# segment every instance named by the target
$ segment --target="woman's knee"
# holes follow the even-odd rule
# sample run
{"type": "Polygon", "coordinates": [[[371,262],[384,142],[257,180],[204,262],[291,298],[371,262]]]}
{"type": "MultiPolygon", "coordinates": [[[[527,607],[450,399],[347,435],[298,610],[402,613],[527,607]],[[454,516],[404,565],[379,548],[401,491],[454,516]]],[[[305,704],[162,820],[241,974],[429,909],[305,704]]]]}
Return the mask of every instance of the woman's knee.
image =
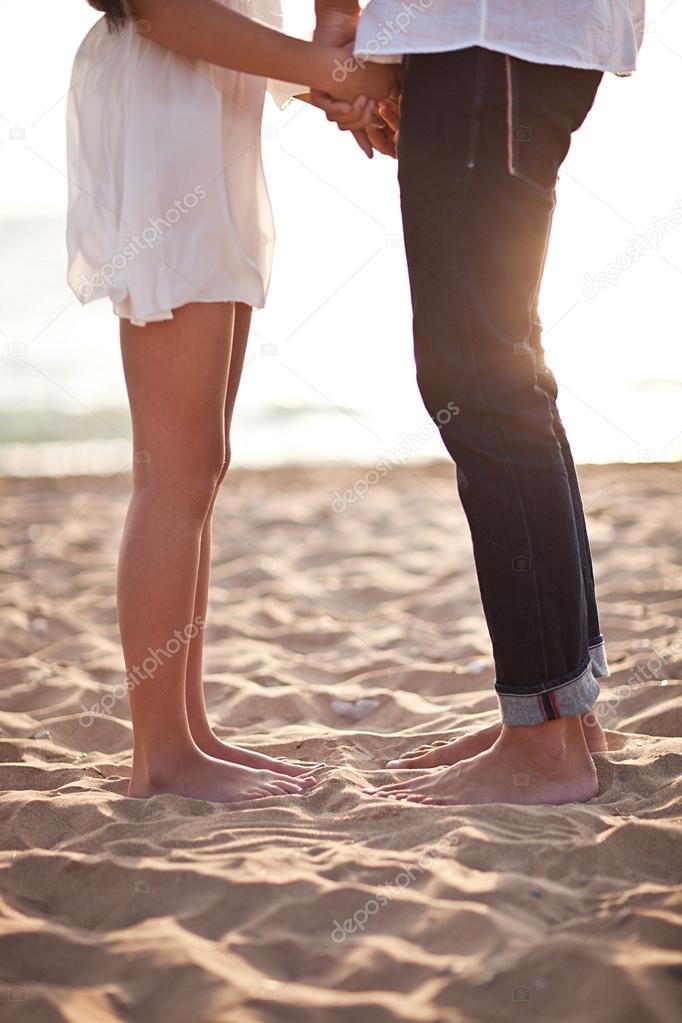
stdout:
{"type": "Polygon", "coordinates": [[[214,488],[214,493],[217,493],[223,483],[229,469],[231,461],[231,452],[228,440],[225,447],[224,455],[214,488]]]}
{"type": "Polygon", "coordinates": [[[223,443],[213,445],[199,454],[192,461],[191,467],[188,471],[188,483],[193,494],[199,504],[209,508],[226,472],[226,449],[223,443]]]}
{"type": "Polygon", "coordinates": [[[160,504],[172,503],[177,514],[203,518],[209,509],[226,471],[226,455],[224,443],[209,443],[193,450],[177,447],[172,451],[149,452],[147,459],[136,459],[134,469],[134,490],[138,498],[160,504]]]}

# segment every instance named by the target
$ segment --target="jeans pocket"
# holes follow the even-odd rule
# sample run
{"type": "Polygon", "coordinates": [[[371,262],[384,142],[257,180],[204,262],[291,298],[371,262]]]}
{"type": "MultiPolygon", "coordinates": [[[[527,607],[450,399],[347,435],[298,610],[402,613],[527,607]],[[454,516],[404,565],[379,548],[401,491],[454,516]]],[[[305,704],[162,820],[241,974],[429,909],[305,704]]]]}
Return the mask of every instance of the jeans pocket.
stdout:
{"type": "Polygon", "coordinates": [[[572,134],[583,122],[593,103],[601,77],[601,72],[558,66],[534,64],[505,54],[506,120],[506,144],[507,166],[510,174],[543,193],[552,192],[556,184],[560,167],[568,152],[572,134]]]}

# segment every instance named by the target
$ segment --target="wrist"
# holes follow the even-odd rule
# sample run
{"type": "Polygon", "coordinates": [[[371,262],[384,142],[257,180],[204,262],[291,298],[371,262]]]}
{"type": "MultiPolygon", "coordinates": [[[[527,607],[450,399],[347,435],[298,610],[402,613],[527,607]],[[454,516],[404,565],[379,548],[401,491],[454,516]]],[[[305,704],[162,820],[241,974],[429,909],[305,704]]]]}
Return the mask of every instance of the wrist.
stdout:
{"type": "Polygon", "coordinates": [[[312,53],[310,65],[309,83],[312,89],[328,94],[338,96],[339,83],[344,81],[348,76],[348,72],[344,66],[346,60],[350,59],[347,49],[334,45],[327,45],[315,41],[311,46],[312,53]]]}
{"type": "Polygon", "coordinates": [[[360,6],[353,0],[331,0],[325,3],[321,0],[317,1],[316,8],[316,23],[313,38],[328,45],[344,45],[349,43],[355,38],[360,12],[360,6]]]}

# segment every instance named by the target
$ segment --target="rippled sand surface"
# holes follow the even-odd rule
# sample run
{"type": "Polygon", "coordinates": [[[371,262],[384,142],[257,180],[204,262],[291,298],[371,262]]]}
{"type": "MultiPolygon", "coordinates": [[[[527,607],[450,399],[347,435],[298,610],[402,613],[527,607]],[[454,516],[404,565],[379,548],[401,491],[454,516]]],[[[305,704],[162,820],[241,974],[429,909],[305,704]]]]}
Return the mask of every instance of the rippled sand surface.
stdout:
{"type": "Polygon", "coordinates": [[[225,807],[166,795],[142,802],[125,796],[132,734],[125,702],[115,697],[123,673],[115,617],[113,574],[128,485],[126,480],[3,481],[0,727],[0,1020],[161,1023],[458,1023],[529,1020],[660,1023],[677,1020],[682,992],[680,774],[682,759],[682,469],[675,465],[586,467],[582,473],[612,675],[603,688],[602,715],[615,748],[597,758],[602,793],[591,803],[566,807],[430,807],[384,803],[362,795],[362,784],[391,780],[384,762],[420,742],[462,733],[496,719],[491,662],[465,526],[448,464],[396,470],[342,510],[337,493],[364,493],[365,470],[350,468],[237,473],[225,485],[218,508],[206,679],[211,712],[220,735],[276,754],[328,762],[312,794],[225,807]]]}

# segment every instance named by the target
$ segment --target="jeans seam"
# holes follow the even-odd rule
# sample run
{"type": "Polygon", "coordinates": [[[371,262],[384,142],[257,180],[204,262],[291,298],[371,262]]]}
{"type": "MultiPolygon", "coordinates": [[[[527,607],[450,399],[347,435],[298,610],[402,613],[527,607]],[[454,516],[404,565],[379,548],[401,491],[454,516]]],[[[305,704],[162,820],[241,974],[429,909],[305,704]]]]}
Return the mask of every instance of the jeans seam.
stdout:
{"type": "Polygon", "coordinates": [[[475,169],[478,150],[483,93],[485,81],[485,53],[481,48],[477,48],[472,95],[471,112],[471,122],[468,135],[467,154],[467,168],[475,169]]]}
{"type": "Polygon", "coordinates": [[[507,138],[506,142],[507,156],[507,166],[509,174],[515,177],[516,173],[514,163],[514,157],[512,131],[514,108],[514,98],[512,80],[510,56],[507,54],[504,55],[505,69],[506,97],[506,120],[507,138]]]}
{"type": "MultiPolygon", "coordinates": [[[[472,329],[470,319],[470,298],[463,303],[466,326],[467,341],[474,370],[477,390],[482,404],[486,409],[486,417],[505,460],[509,467],[514,486],[533,569],[532,573],[535,598],[538,631],[543,660],[545,676],[549,674],[544,636],[540,597],[535,572],[535,558],[526,514],[513,461],[510,457],[506,447],[500,436],[495,420],[484,399],[480,369],[472,336],[472,329]]],[[[471,294],[469,278],[469,265],[467,261],[462,261],[462,265],[466,268],[466,279],[468,287],[468,294],[471,294]]],[[[468,215],[465,219],[468,234],[468,215]]],[[[473,178],[469,178],[468,182],[473,184],[473,178]]],[[[469,192],[469,186],[465,185],[465,190],[469,192]]]]}

